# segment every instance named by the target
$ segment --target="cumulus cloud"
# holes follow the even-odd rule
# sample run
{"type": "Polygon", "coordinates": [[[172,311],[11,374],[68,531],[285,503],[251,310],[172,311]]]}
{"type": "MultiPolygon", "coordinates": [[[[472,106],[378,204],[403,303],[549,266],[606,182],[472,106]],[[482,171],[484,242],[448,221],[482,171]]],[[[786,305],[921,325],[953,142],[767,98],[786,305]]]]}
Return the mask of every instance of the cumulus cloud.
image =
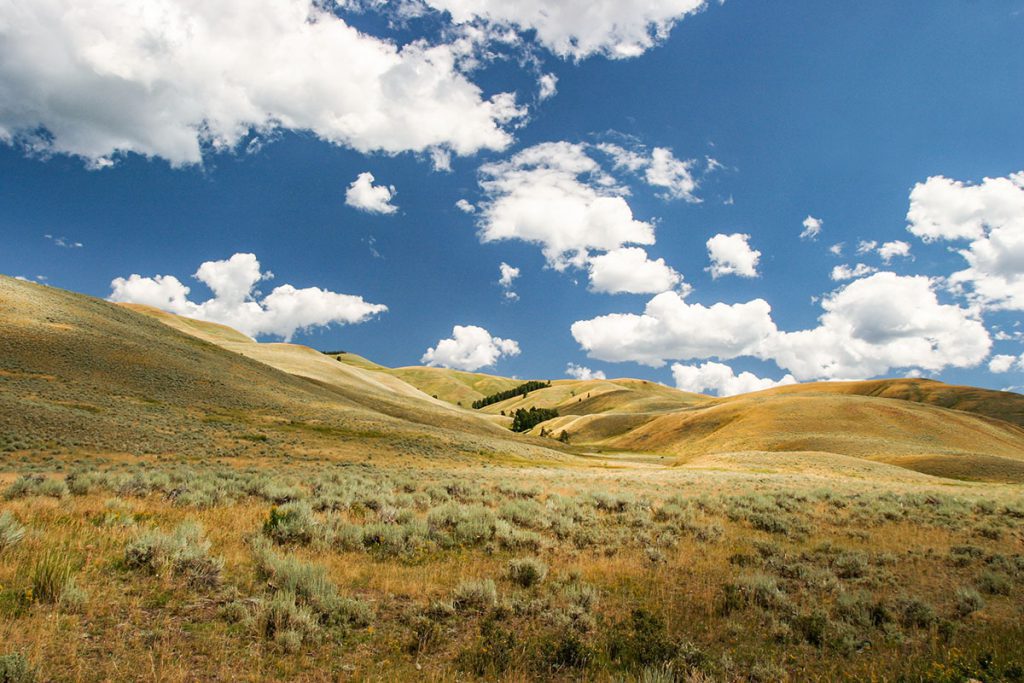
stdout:
{"type": "Polygon", "coordinates": [[[990,335],[971,310],[939,302],[930,278],[882,272],[851,282],[820,300],[823,311],[816,328],[792,332],[778,331],[769,304],[761,299],[735,304],[687,304],[677,293],[661,293],[648,303],[643,314],[612,314],[574,323],[570,331],[590,357],[613,362],[632,361],[661,368],[666,361],[715,358],[726,360],[744,355],[772,361],[798,379],[852,379],[880,375],[893,369],[908,368],[937,371],[947,367],[974,367],[985,359],[991,346],[990,335]]]}
{"type": "Polygon", "coordinates": [[[510,357],[519,355],[521,349],[515,340],[494,337],[484,328],[477,326],[465,326],[455,325],[450,338],[440,340],[435,347],[429,348],[420,360],[428,366],[438,366],[468,371],[474,371],[480,368],[494,365],[501,357],[510,357]]]}
{"type": "Polygon", "coordinates": [[[824,222],[820,219],[809,215],[802,221],[803,230],[800,234],[800,239],[807,240],[815,240],[820,233],[824,222]]]}
{"type": "MultiPolygon", "coordinates": [[[[702,201],[695,193],[699,184],[694,172],[698,162],[694,159],[679,160],[669,148],[656,147],[649,152],[646,147],[640,144],[632,144],[629,148],[609,142],[604,142],[593,146],[610,157],[616,169],[624,170],[637,175],[641,180],[651,186],[662,190],[660,197],[667,200],[680,199],[690,203],[698,203],[702,201]]],[[[709,157],[706,160],[705,175],[721,167],[720,163],[709,157]]]]}
{"type": "Polygon", "coordinates": [[[455,204],[458,209],[464,213],[471,214],[476,213],[476,207],[470,202],[463,198],[458,199],[455,204]]]}
{"type": "Polygon", "coordinates": [[[565,142],[549,142],[527,148],[507,160],[484,165],[481,169],[481,186],[490,198],[481,209],[479,238],[484,242],[517,239],[540,245],[550,266],[561,271],[571,265],[583,267],[591,250],[609,251],[627,244],[654,244],[654,231],[652,223],[636,220],[623,196],[626,191],[587,154],[585,145],[565,142]]]}
{"type": "Polygon", "coordinates": [[[603,371],[595,371],[588,367],[575,364],[570,362],[566,368],[566,375],[581,381],[590,380],[603,380],[607,378],[603,371]]]}
{"type": "Polygon", "coordinates": [[[751,248],[749,244],[750,235],[746,234],[735,233],[730,235],[718,234],[707,240],[706,244],[711,264],[707,269],[714,279],[730,274],[750,278],[758,276],[757,269],[761,252],[751,248]]]}
{"type": "Polygon", "coordinates": [[[830,253],[835,256],[839,257],[843,255],[843,250],[845,246],[845,243],[837,243],[830,246],[829,249],[830,253]]]}
{"type": "Polygon", "coordinates": [[[1001,178],[985,178],[980,184],[972,185],[939,176],[932,177],[914,187],[910,195],[910,207],[907,214],[908,230],[926,242],[941,240],[970,242],[957,252],[966,260],[968,267],[951,275],[948,281],[955,292],[966,294],[976,303],[988,310],[1024,310],[1024,171],[1001,178]]]}
{"type": "Polygon", "coordinates": [[[743,371],[737,375],[729,365],[715,362],[707,362],[697,366],[674,363],[671,368],[676,386],[680,390],[697,393],[711,392],[719,396],[729,396],[763,390],[797,382],[789,373],[779,380],[759,377],[751,372],[743,371]]]}
{"type": "Polygon", "coordinates": [[[171,274],[149,277],[133,274],[126,278],[118,277],[112,281],[110,301],[144,304],[181,315],[227,325],[253,337],[268,335],[290,340],[297,331],[334,324],[357,324],[387,310],[386,306],[366,302],[362,297],[337,293],[313,287],[299,289],[287,284],[276,287],[264,297],[255,288],[259,282],[269,279],[273,275],[261,271],[259,262],[254,254],[238,253],[226,260],[204,262],[193,276],[208,286],[213,293],[213,297],[198,304],[188,298],[191,289],[171,274]]]}
{"type": "Polygon", "coordinates": [[[833,267],[830,276],[833,281],[843,281],[863,277],[875,273],[878,269],[863,263],[857,263],[854,267],[847,264],[843,264],[833,267]]]}
{"type": "Polygon", "coordinates": [[[772,360],[801,380],[816,378],[851,379],[875,376],[900,368],[917,368],[929,371],[939,371],[946,367],[974,367],[985,359],[991,346],[991,340],[985,327],[971,311],[957,306],[940,303],[934,290],[935,282],[924,276],[899,276],[893,273],[882,272],[852,282],[824,298],[821,305],[824,311],[817,328],[791,333],[784,332],[766,340],[756,355],[772,360]]]}
{"type": "Polygon", "coordinates": [[[580,60],[595,54],[601,54],[614,59],[636,57],[665,39],[677,21],[705,7],[705,0],[561,0],[557,2],[543,2],[539,0],[425,0],[426,4],[440,11],[448,11],[456,23],[480,22],[493,26],[513,26],[523,32],[533,31],[539,43],[560,57],[580,60]]]}
{"type": "Polygon", "coordinates": [[[547,73],[541,75],[538,79],[538,101],[544,101],[554,96],[557,92],[557,87],[558,77],[553,73],[547,73]]]}
{"type": "Polygon", "coordinates": [[[688,304],[678,292],[664,292],[652,298],[646,306],[643,314],[611,314],[573,323],[571,330],[573,336],[590,357],[612,362],[633,361],[659,368],[669,359],[680,360],[715,357],[729,358],[752,353],[761,341],[776,333],[769,304],[761,299],[735,304],[717,303],[710,307],[699,304],[688,304]]]}
{"type": "Polygon", "coordinates": [[[988,368],[990,372],[998,374],[1010,372],[1012,370],[1024,370],[1024,356],[1019,356],[1002,354],[992,356],[989,362],[988,368]]]}
{"type": "Polygon", "coordinates": [[[458,47],[414,42],[401,47],[358,31],[330,11],[328,4],[309,0],[161,0],[157,2],[94,0],[85,5],[71,0],[34,0],[28,3],[0,3],[0,140],[21,144],[37,154],[63,153],[81,157],[94,167],[108,166],[118,154],[131,152],[165,159],[174,165],[201,163],[204,150],[232,149],[254,132],[266,139],[279,130],[309,131],[324,141],[360,150],[393,153],[441,148],[461,155],[506,147],[512,139],[503,126],[524,114],[510,92],[488,98],[458,70],[458,47]]]}
{"type": "Polygon", "coordinates": [[[878,242],[873,240],[861,240],[858,244],[856,252],[859,255],[869,254],[875,251],[878,246],[878,242]]]}
{"type": "Polygon", "coordinates": [[[503,261],[499,267],[500,277],[497,283],[502,287],[506,300],[514,301],[519,298],[518,294],[512,289],[514,280],[519,277],[521,269],[511,266],[503,261]]]}
{"type": "Polygon", "coordinates": [[[389,214],[395,213],[399,208],[390,202],[396,194],[395,186],[373,185],[375,178],[371,172],[363,172],[349,185],[346,191],[345,203],[349,206],[368,213],[389,214]]]}
{"type": "Polygon", "coordinates": [[[682,276],[661,259],[651,260],[644,249],[637,247],[624,247],[590,258],[588,265],[591,291],[607,293],[659,293],[673,289],[682,282],[682,276]]]}
{"type": "Polygon", "coordinates": [[[650,162],[645,172],[645,178],[648,184],[665,190],[663,197],[683,199],[693,204],[701,201],[693,194],[697,187],[692,171],[695,162],[691,160],[680,160],[675,158],[670,149],[657,147],[652,152],[650,162]]]}
{"type": "Polygon", "coordinates": [[[897,240],[883,243],[878,249],[878,253],[885,264],[890,264],[893,259],[897,257],[901,257],[906,258],[910,257],[910,253],[911,245],[904,241],[897,240]]]}

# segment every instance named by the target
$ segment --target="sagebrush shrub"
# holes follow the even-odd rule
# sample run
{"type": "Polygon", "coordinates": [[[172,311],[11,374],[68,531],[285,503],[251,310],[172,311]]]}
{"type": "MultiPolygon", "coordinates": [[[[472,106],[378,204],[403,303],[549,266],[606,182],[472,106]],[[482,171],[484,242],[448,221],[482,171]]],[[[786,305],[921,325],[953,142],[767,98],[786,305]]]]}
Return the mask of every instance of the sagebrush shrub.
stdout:
{"type": "Polygon", "coordinates": [[[157,531],[148,532],[127,545],[124,559],[125,565],[131,568],[144,570],[152,574],[160,574],[165,572],[184,577],[190,585],[201,587],[213,587],[219,584],[224,560],[209,555],[211,544],[204,536],[202,526],[197,523],[185,522],[177,527],[173,533],[169,534],[157,531]]]}
{"type": "Polygon", "coordinates": [[[21,525],[10,511],[5,511],[0,514],[0,551],[10,548],[18,544],[23,538],[25,534],[25,527],[21,525]]]}
{"type": "Polygon", "coordinates": [[[548,568],[547,564],[540,560],[535,558],[522,558],[512,560],[508,565],[509,578],[514,582],[524,588],[529,588],[544,581],[548,572],[548,568]]]}

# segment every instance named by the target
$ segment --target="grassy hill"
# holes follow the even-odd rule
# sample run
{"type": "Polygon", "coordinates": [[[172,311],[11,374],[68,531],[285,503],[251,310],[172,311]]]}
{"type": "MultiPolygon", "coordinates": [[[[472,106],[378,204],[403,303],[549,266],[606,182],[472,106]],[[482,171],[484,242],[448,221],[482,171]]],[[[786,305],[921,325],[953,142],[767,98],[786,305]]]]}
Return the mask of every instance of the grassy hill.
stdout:
{"type": "Polygon", "coordinates": [[[562,454],[512,436],[488,419],[431,399],[395,377],[346,365],[305,347],[287,344],[258,344],[231,329],[150,310],[135,309],[64,291],[0,276],[0,447],[10,452],[42,451],[56,453],[76,451],[197,456],[322,452],[347,457],[364,456],[370,443],[374,452],[399,455],[490,457],[540,459],[563,458],[562,454]]]}
{"type": "Polygon", "coordinates": [[[904,400],[819,391],[761,392],[714,401],[709,404],[660,416],[606,442],[608,446],[625,450],[651,451],[689,458],[706,453],[753,451],[782,452],[826,452],[880,461],[935,475],[1024,482],[1024,430],[1012,424],[983,416],[904,400]]]}

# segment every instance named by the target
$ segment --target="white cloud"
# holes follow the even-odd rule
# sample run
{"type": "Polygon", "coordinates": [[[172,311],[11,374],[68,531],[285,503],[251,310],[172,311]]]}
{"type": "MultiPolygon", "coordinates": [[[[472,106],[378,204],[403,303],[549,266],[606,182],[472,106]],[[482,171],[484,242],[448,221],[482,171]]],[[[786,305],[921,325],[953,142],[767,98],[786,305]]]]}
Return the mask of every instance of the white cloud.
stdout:
{"type": "Polygon", "coordinates": [[[675,292],[664,292],[652,298],[648,303],[643,314],[611,314],[573,323],[571,330],[573,336],[590,357],[612,362],[633,361],[659,368],[669,359],[680,360],[714,357],[728,358],[752,354],[763,340],[776,332],[768,303],[761,299],[729,305],[720,302],[708,308],[700,304],[687,304],[682,296],[675,292]]]}
{"type": "Polygon", "coordinates": [[[973,185],[939,176],[930,177],[923,183],[916,183],[910,194],[910,205],[907,216],[909,231],[926,242],[941,240],[973,240],[984,238],[989,231],[1002,226],[1018,224],[1024,219],[1024,171],[1001,178],[985,178],[981,184],[973,185]]]}
{"type": "Polygon", "coordinates": [[[830,253],[837,257],[842,256],[845,243],[837,243],[830,246],[829,249],[830,253]]]}
{"type": "MultiPolygon", "coordinates": [[[[694,194],[699,185],[693,171],[697,164],[697,159],[682,160],[675,158],[670,148],[656,147],[648,153],[647,148],[640,144],[634,144],[629,148],[613,143],[605,142],[597,144],[595,148],[611,157],[614,167],[635,174],[648,185],[664,190],[659,196],[664,200],[681,199],[690,203],[700,203],[702,200],[694,194]]],[[[714,159],[706,158],[705,174],[721,168],[721,164],[714,159]]]]}
{"type": "Polygon", "coordinates": [[[665,189],[663,197],[682,199],[693,204],[701,201],[693,194],[697,187],[697,183],[692,174],[691,170],[695,162],[691,160],[680,160],[675,158],[670,149],[657,147],[652,150],[650,164],[645,171],[645,177],[648,184],[665,189]]]}
{"type": "Polygon", "coordinates": [[[560,57],[578,60],[600,53],[614,59],[636,57],[665,39],[677,21],[703,8],[706,0],[561,0],[557,2],[545,2],[541,0],[424,0],[432,8],[449,12],[456,23],[466,23],[479,21],[498,26],[515,26],[522,31],[535,31],[537,41],[560,57]]]}
{"type": "Polygon", "coordinates": [[[888,273],[878,273],[841,287],[820,302],[824,311],[816,328],[793,332],[780,332],[773,321],[769,304],[761,299],[735,304],[718,303],[709,307],[686,303],[675,293],[662,293],[650,300],[643,314],[612,314],[574,323],[570,331],[590,357],[613,362],[633,361],[660,368],[666,361],[749,356],[774,361],[800,381],[819,378],[850,379],[875,376],[900,368],[916,368],[935,372],[947,367],[974,367],[985,359],[992,343],[986,329],[970,310],[938,302],[932,281],[925,277],[906,277],[888,273]]]}
{"type": "Polygon", "coordinates": [[[591,368],[569,362],[566,368],[566,375],[582,381],[591,380],[606,380],[605,372],[592,370],[591,368]]]}
{"type": "Polygon", "coordinates": [[[867,254],[873,252],[877,249],[878,245],[877,241],[871,240],[861,240],[858,244],[856,252],[859,255],[867,254]]]}
{"type": "Polygon", "coordinates": [[[269,279],[272,275],[260,272],[260,265],[254,254],[239,253],[226,260],[204,262],[193,276],[210,288],[215,296],[199,304],[187,299],[191,289],[172,275],[141,276],[137,274],[112,280],[110,301],[145,304],[177,314],[227,325],[253,337],[264,335],[278,336],[290,341],[296,331],[335,324],[356,324],[387,310],[386,306],[365,302],[362,297],[332,292],[315,287],[299,289],[287,284],[276,287],[266,297],[254,290],[258,282],[269,279]]]}
{"type": "Polygon", "coordinates": [[[743,277],[758,277],[757,267],[762,252],[750,248],[749,242],[750,235],[746,234],[735,233],[730,235],[718,234],[707,240],[706,244],[711,264],[707,269],[715,279],[722,276],[732,274],[743,277]]]}
{"type": "Polygon", "coordinates": [[[34,0],[28,3],[0,3],[0,140],[19,143],[39,154],[60,153],[80,156],[96,168],[109,166],[116,154],[130,152],[165,159],[174,165],[201,163],[204,150],[233,149],[253,131],[268,139],[279,130],[309,131],[322,140],[362,151],[404,152],[444,148],[460,155],[507,147],[512,138],[502,126],[524,114],[510,92],[488,98],[458,70],[458,47],[414,42],[402,47],[360,32],[330,11],[328,4],[306,0],[160,0],[154,3],[131,0],[34,0]]]}
{"type": "Polygon", "coordinates": [[[891,263],[892,259],[896,257],[901,257],[906,258],[910,256],[911,245],[904,241],[897,240],[883,243],[878,249],[878,252],[885,264],[891,263]]]}
{"type": "Polygon", "coordinates": [[[544,101],[554,96],[557,92],[557,87],[558,77],[553,73],[547,73],[541,75],[538,79],[538,88],[539,86],[538,97],[538,101],[544,101]]]}
{"type": "Polygon", "coordinates": [[[802,221],[803,230],[800,234],[800,239],[807,240],[815,240],[820,233],[824,222],[820,219],[809,215],[802,221]]]}
{"type": "Polygon", "coordinates": [[[510,301],[514,301],[519,298],[518,294],[512,290],[514,280],[519,277],[521,269],[511,266],[503,261],[499,267],[500,276],[498,283],[504,291],[505,298],[510,301]]]}
{"type": "Polygon", "coordinates": [[[682,276],[665,263],[664,259],[651,260],[644,249],[637,247],[624,247],[590,258],[588,265],[591,291],[607,293],[658,293],[671,290],[682,282],[682,276]]]}
{"type": "Polygon", "coordinates": [[[817,328],[791,333],[783,332],[765,341],[757,355],[772,360],[801,380],[817,378],[851,379],[875,376],[900,368],[917,368],[930,371],[939,371],[946,367],[974,367],[984,360],[991,346],[991,340],[985,326],[967,309],[939,303],[934,290],[934,282],[924,276],[899,276],[892,273],[882,272],[852,282],[824,298],[821,305],[824,311],[817,328]]]}
{"type": "Polygon", "coordinates": [[[69,239],[69,238],[61,236],[54,236],[50,234],[45,234],[44,237],[52,242],[56,246],[69,249],[76,249],[81,248],[84,246],[81,242],[69,239]]]}
{"type": "Polygon", "coordinates": [[[465,213],[470,214],[475,213],[476,207],[466,199],[462,198],[456,201],[455,206],[461,211],[465,213]]]}
{"type": "Polygon", "coordinates": [[[985,309],[1024,310],[1024,171],[1001,178],[986,178],[977,186],[937,176],[915,186],[910,195],[910,208],[907,215],[908,230],[926,242],[970,240],[968,246],[957,251],[967,261],[968,267],[951,275],[949,281],[953,291],[966,294],[985,309]]]}
{"type": "Polygon", "coordinates": [[[390,202],[396,194],[395,186],[373,185],[375,178],[371,172],[362,172],[357,177],[348,187],[346,191],[345,203],[349,206],[368,213],[389,214],[395,213],[399,208],[390,202]]]}
{"type": "Polygon", "coordinates": [[[729,396],[757,391],[795,383],[793,376],[788,374],[776,381],[769,378],[762,378],[746,370],[736,375],[731,367],[725,364],[714,362],[707,362],[697,366],[685,365],[677,363],[672,365],[672,372],[677,388],[684,391],[699,393],[710,391],[719,396],[729,396]]]}
{"type": "Polygon", "coordinates": [[[455,325],[451,338],[440,340],[435,347],[429,348],[420,360],[428,366],[438,366],[470,371],[493,365],[502,357],[510,357],[519,355],[520,349],[517,341],[493,337],[486,329],[476,326],[465,326],[455,325]]]}
{"type": "Polygon", "coordinates": [[[830,276],[833,281],[843,281],[861,277],[875,273],[879,269],[862,263],[858,263],[852,267],[847,264],[843,264],[833,267],[830,276]]]}
{"type": "Polygon", "coordinates": [[[583,267],[591,250],[609,251],[627,244],[654,244],[654,227],[648,222],[636,220],[623,195],[626,191],[588,155],[584,145],[565,142],[544,143],[525,149],[508,160],[484,165],[481,169],[481,185],[490,199],[481,207],[480,238],[483,242],[517,239],[540,245],[549,265],[557,270],[563,270],[570,265],[583,267]]]}
{"type": "Polygon", "coordinates": [[[1019,356],[1000,354],[992,357],[989,362],[988,367],[989,371],[993,373],[1006,373],[1012,370],[1024,370],[1024,356],[1019,356]]]}

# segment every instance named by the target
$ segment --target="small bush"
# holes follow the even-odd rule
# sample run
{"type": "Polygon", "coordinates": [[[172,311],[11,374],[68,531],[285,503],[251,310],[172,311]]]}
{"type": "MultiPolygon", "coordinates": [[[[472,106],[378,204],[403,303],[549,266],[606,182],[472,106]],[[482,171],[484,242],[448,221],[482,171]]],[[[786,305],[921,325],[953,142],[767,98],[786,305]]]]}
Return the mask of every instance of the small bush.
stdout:
{"type": "Polygon", "coordinates": [[[264,523],[262,532],[279,544],[294,542],[305,544],[310,543],[313,539],[318,527],[309,504],[303,501],[294,501],[271,509],[268,519],[264,523]]]}
{"type": "Polygon", "coordinates": [[[299,604],[307,607],[317,614],[320,622],[325,625],[341,625],[364,626],[370,622],[372,614],[368,606],[360,600],[342,597],[338,592],[336,585],[330,581],[323,566],[303,562],[293,557],[281,556],[273,552],[265,540],[257,538],[253,543],[257,574],[266,581],[275,593],[281,592],[294,595],[299,604]]]}
{"type": "Polygon", "coordinates": [[[929,604],[917,598],[901,599],[897,604],[897,608],[900,615],[900,620],[904,627],[909,628],[915,627],[920,628],[926,628],[932,625],[936,620],[936,616],[934,608],[929,604]]]}
{"type": "Polygon", "coordinates": [[[984,600],[978,591],[972,588],[961,588],[956,591],[955,600],[956,612],[959,617],[966,617],[983,608],[985,603],[984,600]]]}
{"type": "Polygon", "coordinates": [[[5,511],[0,514],[0,551],[10,548],[19,543],[23,538],[25,534],[25,527],[21,525],[10,511],[5,511]]]}
{"type": "Polygon", "coordinates": [[[460,611],[483,611],[497,605],[497,593],[494,581],[490,579],[464,581],[457,586],[453,594],[453,606],[460,611]]]}
{"type": "Polygon", "coordinates": [[[76,586],[75,569],[67,551],[63,550],[49,550],[40,556],[33,565],[30,571],[31,598],[36,601],[71,608],[79,607],[85,600],[85,594],[76,586]]]}
{"type": "Polygon", "coordinates": [[[160,574],[166,572],[185,577],[189,585],[200,587],[214,587],[219,585],[223,563],[222,559],[209,556],[210,542],[204,538],[202,526],[196,523],[187,522],[178,526],[172,534],[155,531],[147,533],[127,545],[125,552],[124,564],[130,568],[144,570],[151,574],[160,574]]]}
{"type": "Polygon", "coordinates": [[[979,575],[977,582],[978,587],[984,592],[991,595],[1008,595],[1011,590],[1011,582],[1008,576],[997,572],[985,571],[979,575]]]}
{"type": "Polygon", "coordinates": [[[509,578],[515,583],[524,588],[529,588],[544,581],[548,572],[548,566],[543,562],[538,559],[532,558],[523,558],[512,560],[509,564],[509,578]]]}
{"type": "Polygon", "coordinates": [[[0,655],[0,683],[34,683],[36,676],[34,670],[26,658],[21,653],[11,653],[0,655]]]}
{"type": "Polygon", "coordinates": [[[679,645],[668,636],[664,622],[657,616],[643,609],[633,610],[630,618],[614,624],[609,632],[608,651],[610,659],[625,668],[638,668],[670,662],[676,657],[679,651],[679,645]]]}

